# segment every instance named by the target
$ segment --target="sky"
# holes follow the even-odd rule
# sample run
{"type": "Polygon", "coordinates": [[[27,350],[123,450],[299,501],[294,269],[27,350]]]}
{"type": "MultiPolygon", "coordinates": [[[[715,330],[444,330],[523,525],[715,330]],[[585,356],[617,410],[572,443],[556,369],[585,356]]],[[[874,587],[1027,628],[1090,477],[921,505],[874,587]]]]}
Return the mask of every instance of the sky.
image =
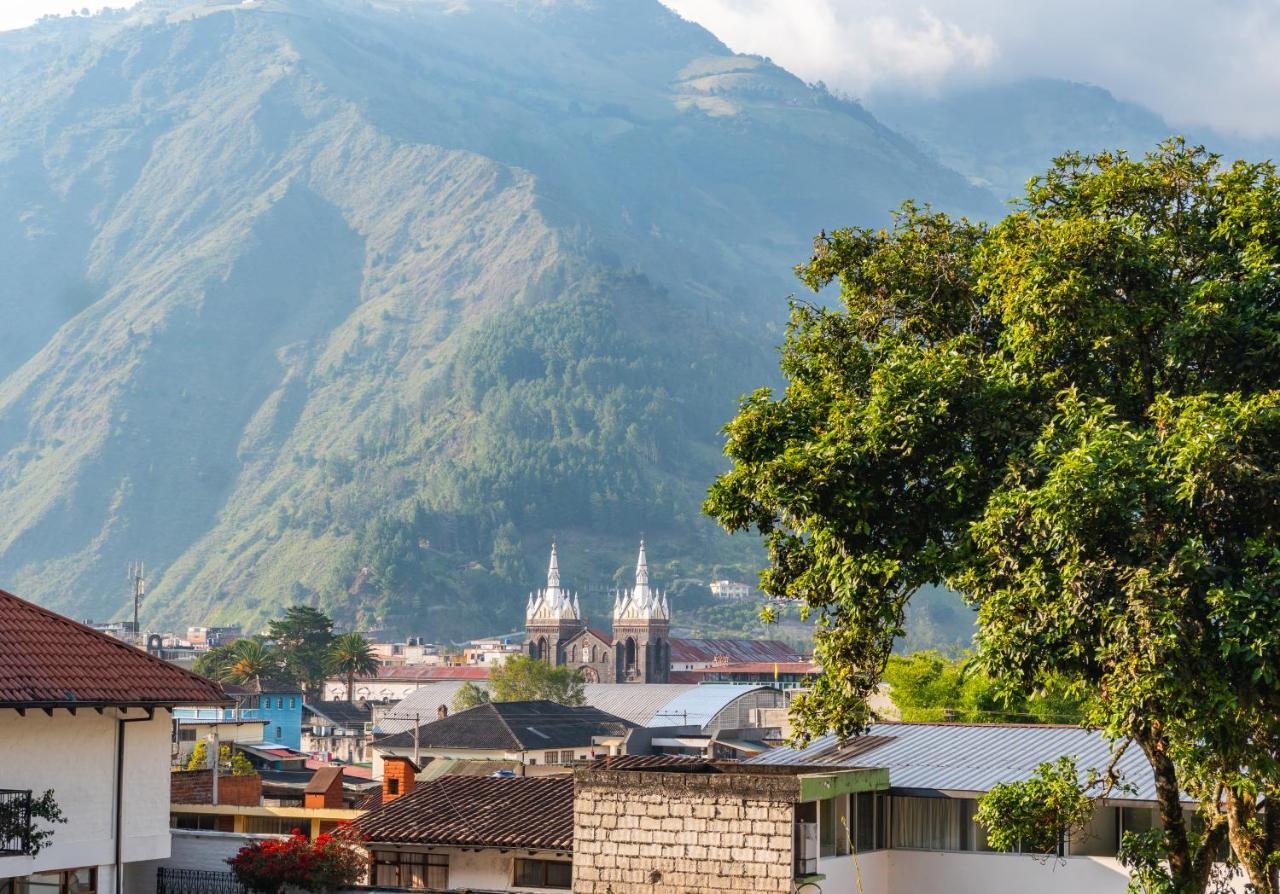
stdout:
{"type": "MultiPolygon", "coordinates": [[[[1177,126],[1209,126],[1247,136],[1280,137],[1280,0],[953,0],[663,0],[683,16],[705,26],[736,51],[764,54],[808,81],[818,80],[864,100],[886,91],[936,92],[945,86],[974,82],[998,82],[1033,76],[1065,78],[1103,86],[1119,97],[1149,106],[1177,126]]],[[[0,0],[0,29],[21,27],[45,12],[67,13],[78,5],[67,0],[0,0]]]]}
{"type": "Polygon", "coordinates": [[[1176,126],[1205,125],[1247,136],[1280,136],[1280,2],[1276,0],[930,0],[918,3],[907,0],[664,0],[676,12],[707,27],[735,51],[763,54],[809,81],[820,80],[862,99],[872,99],[879,90],[937,91],[945,85],[975,81],[1003,81],[1032,76],[1064,78],[1102,86],[1119,97],[1149,106],[1176,126]]]}

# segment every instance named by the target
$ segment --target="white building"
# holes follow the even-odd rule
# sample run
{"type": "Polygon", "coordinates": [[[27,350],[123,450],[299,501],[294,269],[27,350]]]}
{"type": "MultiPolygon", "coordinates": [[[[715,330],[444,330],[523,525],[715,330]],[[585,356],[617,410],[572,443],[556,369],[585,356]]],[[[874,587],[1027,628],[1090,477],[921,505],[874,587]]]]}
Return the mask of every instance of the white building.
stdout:
{"type": "Polygon", "coordinates": [[[712,581],[709,587],[712,594],[715,598],[723,599],[742,600],[750,599],[753,595],[750,586],[744,583],[726,580],[712,581]]]}
{"type": "Polygon", "coordinates": [[[228,702],[219,685],[168,664],[118,640],[0,591],[0,809],[6,813],[4,827],[19,833],[0,843],[0,891],[69,891],[111,894],[152,891],[157,863],[170,855],[169,807],[171,712],[175,705],[213,705],[228,702]],[[37,798],[50,789],[65,821],[62,825],[31,818],[23,808],[27,797],[37,798]],[[27,833],[28,829],[51,831],[53,836],[37,854],[27,833]]]}

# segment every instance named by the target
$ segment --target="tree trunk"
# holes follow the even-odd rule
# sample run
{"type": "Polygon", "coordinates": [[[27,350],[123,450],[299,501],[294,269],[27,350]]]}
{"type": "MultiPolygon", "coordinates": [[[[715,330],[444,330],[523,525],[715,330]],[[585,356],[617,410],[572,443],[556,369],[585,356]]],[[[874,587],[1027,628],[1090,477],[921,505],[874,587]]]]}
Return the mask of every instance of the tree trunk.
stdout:
{"type": "Polygon", "coordinates": [[[354,675],[354,668],[349,668],[347,674],[347,701],[352,704],[353,701],[354,675]]]}
{"type": "Polygon", "coordinates": [[[1268,806],[1260,809],[1256,799],[1253,795],[1228,789],[1226,793],[1227,818],[1232,848],[1240,862],[1257,894],[1280,894],[1280,889],[1276,884],[1276,868],[1270,864],[1274,843],[1272,839],[1273,827],[1277,825],[1268,806]]]}
{"type": "Polygon", "coordinates": [[[1176,894],[1202,894],[1207,888],[1211,859],[1208,867],[1198,866],[1192,854],[1175,766],[1167,754],[1165,743],[1156,733],[1135,738],[1148,758],[1153,770],[1159,814],[1164,832],[1170,873],[1176,894]]]}

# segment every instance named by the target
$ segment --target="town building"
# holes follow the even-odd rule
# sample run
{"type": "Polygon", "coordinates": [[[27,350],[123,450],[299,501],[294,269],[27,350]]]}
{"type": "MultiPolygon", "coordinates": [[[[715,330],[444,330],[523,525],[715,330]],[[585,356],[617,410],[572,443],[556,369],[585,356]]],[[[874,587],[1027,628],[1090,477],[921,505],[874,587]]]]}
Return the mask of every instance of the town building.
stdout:
{"type": "Polygon", "coordinates": [[[0,590],[0,796],[5,828],[18,833],[0,841],[0,891],[75,891],[109,894],[150,890],[158,863],[170,855],[169,812],[171,712],[176,705],[218,706],[229,701],[219,685],[168,664],[118,640],[0,590]],[[51,825],[30,815],[28,804],[50,790],[66,824],[51,825]],[[28,833],[31,828],[52,832],[51,840],[35,854],[28,833]]]}
{"type": "Polygon", "coordinates": [[[207,649],[230,644],[243,637],[241,626],[235,625],[229,626],[188,626],[186,634],[186,644],[194,647],[207,649]]]}
{"type": "MultiPolygon", "coordinates": [[[[727,729],[777,727],[776,712],[785,712],[785,695],[780,689],[764,685],[751,686],[720,683],[710,684],[652,684],[641,686],[628,684],[588,683],[583,686],[584,704],[642,727],[696,726],[698,735],[710,736],[727,729]]],[[[461,683],[438,683],[416,690],[375,721],[375,730],[382,734],[403,732],[437,717],[441,709],[448,709],[461,683]]]]}
{"type": "Polygon", "coordinates": [[[371,884],[378,889],[487,892],[569,890],[572,884],[574,827],[574,778],[567,774],[536,777],[448,776],[429,781],[416,780],[419,767],[406,757],[389,758],[381,805],[352,823],[365,842],[371,857],[371,884]]]}
{"type": "Polygon", "coordinates": [[[728,600],[745,600],[752,598],[752,591],[750,586],[744,583],[721,579],[710,583],[709,588],[713,597],[728,600]]]}
{"type": "Polygon", "coordinates": [[[331,700],[327,701],[304,702],[302,729],[302,749],[314,758],[328,762],[361,763],[370,759],[368,748],[372,740],[373,710],[370,703],[361,701],[331,700]]]}
{"type": "Polygon", "coordinates": [[[785,690],[809,688],[821,673],[821,667],[814,661],[753,661],[749,662],[726,662],[692,670],[686,672],[708,683],[730,683],[740,685],[770,685],[785,690]]]}
{"type": "Polygon", "coordinates": [[[416,729],[374,740],[373,776],[383,778],[383,765],[390,756],[409,757],[420,763],[428,759],[511,762],[519,766],[566,766],[604,752],[601,740],[624,736],[635,724],[592,707],[571,707],[544,700],[484,704],[452,714],[446,712],[439,718],[416,729]]]}
{"type": "MultiPolygon", "coordinates": [[[[465,682],[483,683],[489,679],[489,666],[449,666],[399,665],[395,666],[381,666],[375,675],[356,677],[352,699],[360,701],[399,701],[418,689],[442,682],[460,685],[465,682]]],[[[325,681],[323,693],[326,701],[348,698],[346,677],[332,677],[325,681]]]]}

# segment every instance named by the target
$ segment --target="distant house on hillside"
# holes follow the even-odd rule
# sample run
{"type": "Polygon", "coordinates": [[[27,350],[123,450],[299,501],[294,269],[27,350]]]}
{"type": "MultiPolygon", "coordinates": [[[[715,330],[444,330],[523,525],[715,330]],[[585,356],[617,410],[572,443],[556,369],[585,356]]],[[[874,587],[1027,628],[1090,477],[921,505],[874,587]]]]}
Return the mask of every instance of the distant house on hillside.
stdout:
{"type": "Polygon", "coordinates": [[[221,706],[230,702],[218,684],[178,668],[118,640],[0,591],[0,813],[11,836],[0,839],[0,891],[95,892],[99,894],[152,890],[157,864],[170,855],[169,810],[171,712],[175,705],[221,706]],[[54,826],[30,815],[28,803],[50,790],[67,823],[54,826]],[[31,830],[53,831],[49,844],[33,856],[31,830]]]}
{"type": "Polygon", "coordinates": [[[726,580],[718,580],[710,583],[709,588],[713,597],[728,600],[743,600],[751,598],[752,594],[751,587],[744,583],[726,580]]]}

